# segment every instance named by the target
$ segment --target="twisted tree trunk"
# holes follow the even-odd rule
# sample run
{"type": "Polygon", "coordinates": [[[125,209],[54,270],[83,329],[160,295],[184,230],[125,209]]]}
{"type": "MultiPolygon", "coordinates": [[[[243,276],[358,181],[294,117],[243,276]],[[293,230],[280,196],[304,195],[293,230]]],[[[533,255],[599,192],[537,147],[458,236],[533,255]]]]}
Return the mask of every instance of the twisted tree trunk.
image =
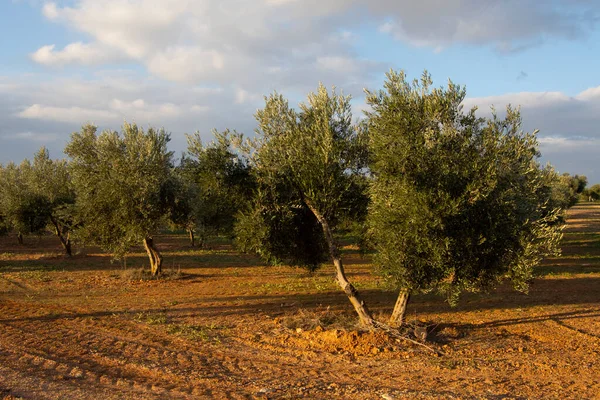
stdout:
{"type": "Polygon", "coordinates": [[[389,321],[389,325],[396,328],[400,327],[404,322],[406,311],[407,305],[410,298],[410,291],[407,289],[401,289],[398,296],[396,303],[389,321]]]}
{"type": "Polygon", "coordinates": [[[304,202],[318,220],[322,228],[328,244],[330,256],[336,269],[336,279],[339,285],[349,299],[359,317],[360,323],[366,327],[374,327],[376,323],[366,304],[365,304],[356,288],[349,282],[346,276],[339,250],[328,222],[310,200],[305,198],[304,202]]]}
{"type": "Polygon", "coordinates": [[[57,220],[53,217],[49,218],[53,224],[55,228],[55,232],[59,239],[66,253],[69,257],[72,256],[72,249],[70,239],[70,233],[68,229],[64,226],[61,227],[57,220]]]}
{"type": "Polygon", "coordinates": [[[153,237],[146,237],[144,240],[144,246],[147,252],[149,258],[151,271],[151,276],[159,276],[162,272],[162,257],[160,253],[156,248],[153,243],[153,237]]]}

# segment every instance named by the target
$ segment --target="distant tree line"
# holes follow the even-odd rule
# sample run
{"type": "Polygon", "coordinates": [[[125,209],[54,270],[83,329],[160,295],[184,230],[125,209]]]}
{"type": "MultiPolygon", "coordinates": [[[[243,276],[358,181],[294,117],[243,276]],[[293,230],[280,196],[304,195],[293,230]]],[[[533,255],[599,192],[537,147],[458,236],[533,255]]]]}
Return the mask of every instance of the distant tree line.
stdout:
{"type": "Polygon", "coordinates": [[[256,112],[257,130],[249,139],[234,131],[214,132],[213,142],[203,143],[198,134],[188,136],[188,149],[177,161],[168,149],[169,135],[165,130],[125,123],[120,132],[109,130],[101,132],[89,124],[74,134],[65,149],[68,160],[52,160],[44,147],[30,160],[0,167],[0,215],[3,231],[15,233],[20,244],[26,234],[37,234],[49,228],[59,237],[67,255],[72,255],[72,243],[96,245],[122,259],[133,245],[143,245],[148,255],[152,275],[161,275],[163,259],[155,236],[166,227],[186,230],[191,246],[203,246],[209,236],[227,235],[241,251],[256,253],[268,263],[298,266],[314,270],[327,261],[334,265],[336,281],[347,296],[363,325],[374,327],[384,322],[376,321],[356,287],[348,280],[341,255],[338,234],[342,226],[355,225],[361,233],[363,247],[373,252],[376,271],[398,289],[398,298],[388,326],[401,326],[411,293],[439,291],[453,304],[461,292],[485,290],[508,278],[517,290],[527,291],[534,268],[544,255],[556,253],[566,210],[583,197],[592,200],[600,199],[600,184],[587,189],[585,176],[558,175],[551,166],[540,166],[536,133],[523,132],[519,110],[508,107],[505,116],[477,117],[476,109],[462,110],[466,89],[451,82],[445,88],[434,88],[427,72],[418,80],[408,81],[403,73],[390,71],[382,90],[365,92],[370,110],[360,119],[354,121],[349,97],[320,85],[296,110],[277,92],[265,98],[264,108],[256,112]]]}

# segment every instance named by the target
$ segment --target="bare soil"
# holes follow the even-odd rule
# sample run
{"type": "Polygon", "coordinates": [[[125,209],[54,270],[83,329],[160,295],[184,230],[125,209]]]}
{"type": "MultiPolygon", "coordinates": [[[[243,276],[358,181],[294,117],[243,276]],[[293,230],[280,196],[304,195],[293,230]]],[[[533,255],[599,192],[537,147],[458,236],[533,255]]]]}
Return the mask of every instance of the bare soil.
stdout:
{"type": "MultiPolygon", "coordinates": [[[[334,399],[600,399],[600,205],[584,204],[571,209],[561,257],[544,260],[528,294],[517,293],[505,285],[490,293],[465,295],[455,309],[448,306],[441,297],[430,295],[414,295],[409,306],[409,324],[427,332],[427,343],[436,353],[380,332],[363,332],[357,329],[351,305],[335,285],[332,267],[326,266],[313,275],[291,267],[267,267],[254,257],[234,252],[229,244],[216,242],[204,250],[189,247],[184,235],[164,235],[155,241],[165,257],[167,278],[153,281],[136,270],[149,264],[141,248],[135,249],[125,268],[97,249],[86,248],[70,259],[62,256],[58,240],[52,236],[28,237],[24,246],[17,246],[15,237],[0,237],[0,398],[11,399],[334,399]]],[[[349,279],[358,286],[372,310],[382,319],[390,314],[396,295],[373,272],[368,258],[363,258],[350,245],[344,250],[349,279]]]]}

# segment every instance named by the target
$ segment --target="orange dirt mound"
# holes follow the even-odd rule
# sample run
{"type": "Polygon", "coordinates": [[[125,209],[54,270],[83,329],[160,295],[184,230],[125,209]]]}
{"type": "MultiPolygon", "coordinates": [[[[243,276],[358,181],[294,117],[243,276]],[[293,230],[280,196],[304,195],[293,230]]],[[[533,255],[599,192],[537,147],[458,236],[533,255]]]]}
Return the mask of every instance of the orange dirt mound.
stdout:
{"type": "Polygon", "coordinates": [[[325,330],[318,327],[314,330],[304,331],[299,329],[295,334],[283,337],[282,342],[289,346],[307,350],[318,350],[336,354],[335,353],[351,354],[356,356],[363,355],[373,355],[382,352],[387,352],[396,350],[397,340],[384,332],[379,331],[373,332],[347,331],[338,329],[332,330],[325,330]]]}

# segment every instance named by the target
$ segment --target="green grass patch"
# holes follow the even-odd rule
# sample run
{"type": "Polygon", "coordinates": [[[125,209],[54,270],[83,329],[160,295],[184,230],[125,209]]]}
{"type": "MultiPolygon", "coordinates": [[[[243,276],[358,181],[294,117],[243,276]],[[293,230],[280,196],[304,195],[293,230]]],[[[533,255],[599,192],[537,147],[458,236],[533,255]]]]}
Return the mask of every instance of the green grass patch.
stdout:
{"type": "Polygon", "coordinates": [[[168,320],[166,314],[163,312],[153,313],[143,312],[139,312],[134,317],[134,321],[144,323],[151,325],[161,325],[166,324],[168,320]]]}
{"type": "Polygon", "coordinates": [[[258,286],[259,291],[265,294],[268,294],[284,292],[288,293],[307,292],[328,292],[336,289],[337,285],[333,279],[329,277],[308,277],[304,278],[289,279],[285,282],[279,283],[265,283],[258,286]]]}
{"type": "Polygon", "coordinates": [[[214,324],[208,326],[187,324],[169,324],[166,331],[170,334],[182,337],[189,340],[206,342],[211,341],[215,341],[220,342],[221,335],[219,332],[224,330],[224,328],[214,324]]]}

